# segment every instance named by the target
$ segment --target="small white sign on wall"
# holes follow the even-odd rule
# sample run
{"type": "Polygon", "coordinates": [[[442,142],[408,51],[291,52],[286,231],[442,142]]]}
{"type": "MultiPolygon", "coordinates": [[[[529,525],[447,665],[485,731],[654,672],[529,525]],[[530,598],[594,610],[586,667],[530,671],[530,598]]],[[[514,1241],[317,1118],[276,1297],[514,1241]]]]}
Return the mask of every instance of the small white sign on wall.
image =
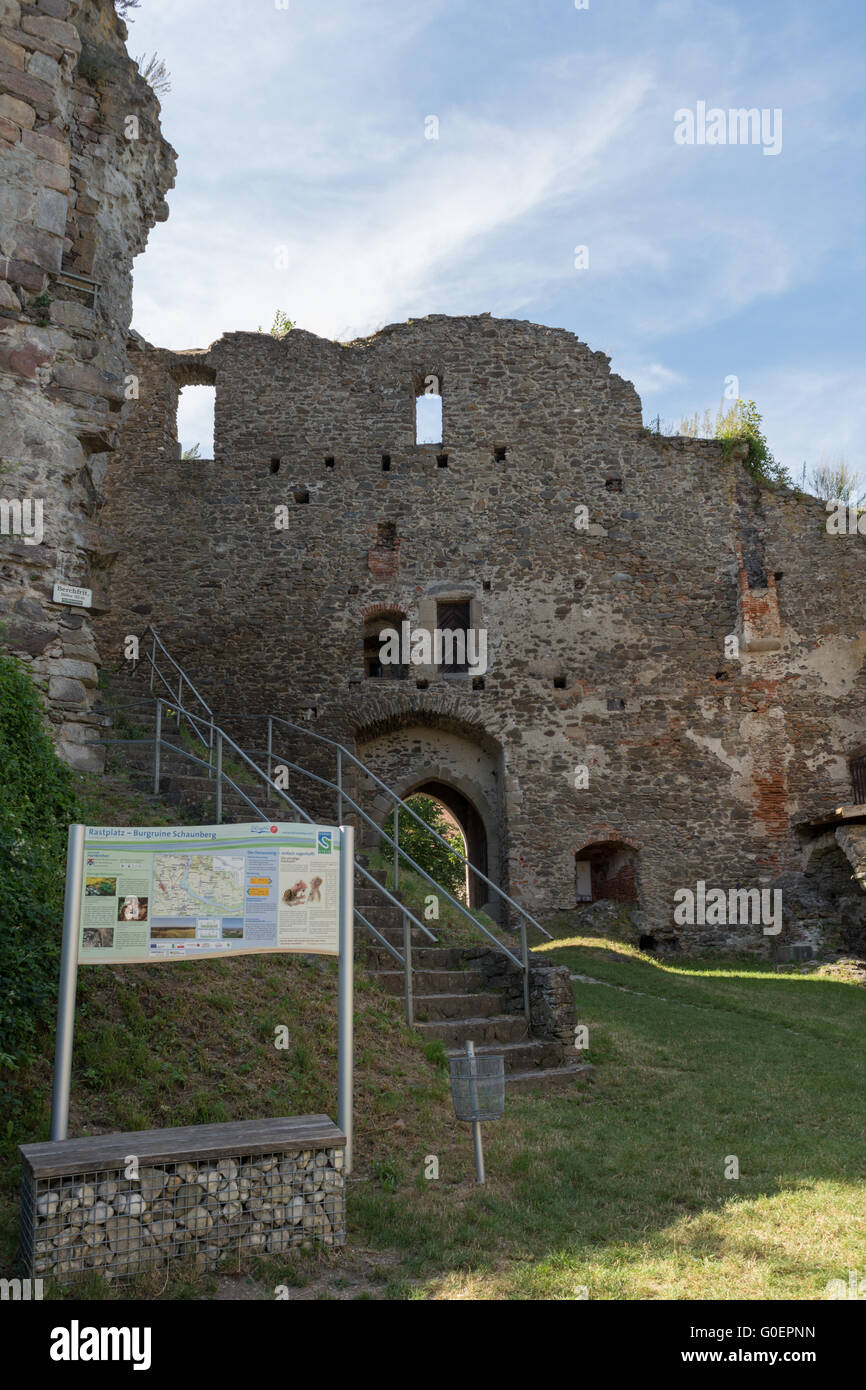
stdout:
{"type": "Polygon", "coordinates": [[[54,584],[53,595],[53,602],[58,603],[84,607],[88,608],[92,606],[92,590],[63,583],[58,581],[54,584]]]}

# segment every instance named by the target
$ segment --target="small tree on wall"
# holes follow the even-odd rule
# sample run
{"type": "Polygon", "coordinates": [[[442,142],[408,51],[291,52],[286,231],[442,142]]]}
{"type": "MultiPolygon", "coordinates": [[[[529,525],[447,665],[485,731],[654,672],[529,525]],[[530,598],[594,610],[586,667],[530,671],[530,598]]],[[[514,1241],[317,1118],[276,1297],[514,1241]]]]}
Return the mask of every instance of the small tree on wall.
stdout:
{"type": "MultiPolygon", "coordinates": [[[[399,817],[399,847],[449,892],[461,900],[465,900],[465,882],[466,870],[463,861],[447,849],[411,817],[403,813],[399,817]]],[[[433,798],[419,794],[407,798],[407,803],[421,820],[463,855],[464,851],[462,839],[445,816],[441,805],[433,798]]],[[[391,812],[384,824],[385,833],[393,837],[394,816],[391,812]]]]}

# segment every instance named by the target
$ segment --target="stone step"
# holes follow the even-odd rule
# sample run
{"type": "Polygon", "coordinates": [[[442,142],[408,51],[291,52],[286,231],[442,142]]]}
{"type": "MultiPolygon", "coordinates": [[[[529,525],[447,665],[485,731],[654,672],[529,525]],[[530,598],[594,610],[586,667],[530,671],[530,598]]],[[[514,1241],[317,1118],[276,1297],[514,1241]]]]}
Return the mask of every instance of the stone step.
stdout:
{"type": "Polygon", "coordinates": [[[360,902],[356,896],[354,905],[359,908],[372,924],[393,944],[397,944],[398,940],[402,940],[402,915],[400,908],[383,900],[380,895],[374,902],[360,902]]]}
{"type": "MultiPolygon", "coordinates": [[[[483,993],[483,977],[481,972],[476,970],[417,970],[413,969],[413,986],[416,996],[483,993]]],[[[391,969],[382,971],[369,971],[377,983],[387,994],[402,995],[404,988],[404,976],[402,971],[391,969]]]]}
{"type": "MultiPolygon", "coordinates": [[[[390,952],[377,943],[373,934],[356,919],[354,923],[357,931],[363,931],[364,938],[374,951],[381,951],[384,962],[394,959],[390,952]]],[[[430,944],[430,937],[425,937],[424,932],[414,926],[411,930],[411,945],[413,945],[413,961],[411,965],[414,975],[414,956],[430,944]]],[[[387,941],[402,955],[403,951],[403,934],[401,930],[394,933],[390,931],[381,931],[387,941]]],[[[361,907],[361,913],[367,917],[367,912],[361,907]]]]}
{"type": "MultiPolygon", "coordinates": [[[[413,950],[413,973],[423,974],[434,970],[460,971],[466,957],[462,948],[433,947],[428,944],[413,950]]],[[[364,941],[370,943],[368,959],[368,968],[372,972],[380,973],[394,970],[394,958],[382,948],[374,944],[374,938],[356,923],[356,933],[363,936],[364,941]]]]}
{"type": "Polygon", "coordinates": [[[506,1083],[509,1089],[515,1088],[521,1090],[533,1087],[548,1090],[570,1090],[578,1083],[588,1081],[595,1068],[589,1063],[554,1067],[544,1067],[521,1071],[506,1071],[506,1083]]]}
{"type": "Polygon", "coordinates": [[[460,1051],[468,1038],[480,1045],[499,1043],[516,1043],[525,1041],[529,1038],[526,1018],[522,1015],[499,1015],[419,1022],[416,1026],[425,1037],[439,1040],[460,1051]]]}
{"type": "Polygon", "coordinates": [[[473,1020],[496,1017],[496,1011],[502,1009],[502,999],[498,994],[481,992],[471,993],[450,993],[420,994],[416,992],[414,996],[414,1016],[420,1021],[473,1020]]]}
{"type": "MultiPolygon", "coordinates": [[[[476,1056],[503,1055],[506,1077],[516,1073],[527,1084],[526,1074],[534,1075],[536,1079],[542,1079],[549,1073],[563,1068],[563,1045],[553,1040],[527,1038],[522,1041],[487,1043],[480,1044],[474,1036],[476,1056]]],[[[463,1047],[446,1048],[448,1057],[465,1055],[463,1047]]]]}
{"type": "MultiPolygon", "coordinates": [[[[402,916],[397,909],[393,909],[401,919],[400,924],[395,926],[380,926],[373,915],[369,915],[369,920],[381,933],[383,937],[393,945],[401,946],[403,938],[402,916]]],[[[422,945],[431,946],[436,943],[419,927],[412,926],[413,942],[417,936],[422,945]]],[[[433,938],[437,938],[436,924],[432,922],[426,930],[432,932],[433,938]]],[[[366,915],[366,911],[362,908],[366,915]]]]}

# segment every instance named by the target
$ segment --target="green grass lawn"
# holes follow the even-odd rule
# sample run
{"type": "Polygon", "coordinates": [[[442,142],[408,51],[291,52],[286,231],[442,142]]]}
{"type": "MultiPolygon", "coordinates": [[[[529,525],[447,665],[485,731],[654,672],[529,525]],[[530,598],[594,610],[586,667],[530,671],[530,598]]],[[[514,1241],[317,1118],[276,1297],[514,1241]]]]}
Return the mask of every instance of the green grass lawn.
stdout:
{"type": "MultiPolygon", "coordinates": [[[[544,949],[549,958],[600,983],[574,982],[580,1021],[588,1026],[592,1079],[565,1092],[509,1093],[504,1120],[484,1126],[488,1184],[476,1186],[470,1129],[454,1121],[443,1072],[421,1040],[403,1027],[398,998],[385,998],[359,970],[356,1039],[356,1166],[349,1185],[349,1237],[345,1250],[287,1256],[234,1268],[217,1296],[270,1299],[280,1283],[306,1298],[574,1299],[700,1299],[826,1298],[828,1280],[866,1275],[866,996],[862,971],[838,966],[778,967],[746,957],[655,960],[611,939],[562,938],[544,949]],[[431,1155],[439,1160],[439,1180],[423,1176],[431,1155]],[[741,1176],[725,1178],[733,1155],[741,1176]]],[[[333,1109],[335,1092],[335,972],[296,960],[249,960],[81,971],[71,1132],[77,1133],[333,1109]],[[291,1051],[274,1051],[274,1027],[285,1021],[291,1029],[291,1051]]],[[[15,1144],[46,1135],[52,1039],[46,1035],[44,1055],[26,1074],[6,1080],[5,1174],[0,1201],[0,1251],[5,1274],[14,1258],[18,1174],[15,1144]]],[[[79,1292],[91,1297],[213,1298],[218,1277],[178,1274],[151,1284],[108,1287],[95,1280],[79,1292]]]]}
{"type": "Polygon", "coordinates": [[[471,1185],[471,1148],[467,1131],[458,1173],[390,1195],[372,1188],[356,1194],[351,1207],[363,1238],[400,1249],[402,1271],[391,1291],[415,1298],[575,1298],[584,1287],[589,1297],[606,1299],[825,1298],[827,1280],[866,1270],[864,1123],[866,1119],[866,992],[854,973],[823,967],[782,971],[752,959],[693,958],[674,965],[650,959],[616,942],[583,938],[545,948],[552,959],[603,983],[575,983],[580,1020],[588,1026],[594,1080],[571,1095],[509,1097],[506,1120],[485,1127],[489,1185],[485,1190],[471,1185]],[[724,1177],[731,1155],[739,1161],[739,1179],[724,1177]]]}

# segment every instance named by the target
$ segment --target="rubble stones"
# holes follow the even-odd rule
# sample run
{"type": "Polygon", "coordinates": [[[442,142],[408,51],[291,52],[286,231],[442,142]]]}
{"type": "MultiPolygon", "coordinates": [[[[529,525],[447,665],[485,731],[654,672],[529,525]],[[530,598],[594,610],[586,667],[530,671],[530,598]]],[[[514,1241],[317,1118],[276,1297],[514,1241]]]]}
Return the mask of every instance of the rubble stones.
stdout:
{"type": "Polygon", "coordinates": [[[110,1277],[130,1275],[188,1254],[195,1256],[197,1268],[211,1268],[233,1250],[281,1253],[293,1247],[313,1243],[343,1245],[345,1228],[344,1151],[329,1149],[243,1160],[230,1159],[198,1167],[192,1163],[142,1168],[136,1181],[126,1179],[122,1170],[89,1178],[52,1179],[37,1186],[33,1235],[33,1273],[68,1278],[83,1271],[98,1270],[110,1277]]]}

